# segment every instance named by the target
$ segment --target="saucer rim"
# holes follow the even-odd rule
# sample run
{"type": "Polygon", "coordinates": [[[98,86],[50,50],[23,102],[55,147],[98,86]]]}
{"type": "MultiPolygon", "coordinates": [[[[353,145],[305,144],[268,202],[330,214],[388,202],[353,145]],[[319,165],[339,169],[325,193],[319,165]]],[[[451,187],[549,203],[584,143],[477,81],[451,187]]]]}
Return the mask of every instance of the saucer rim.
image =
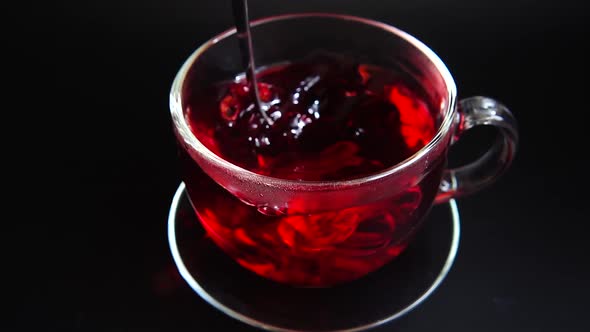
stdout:
{"type": "MultiPolygon", "coordinates": [[[[169,211],[167,229],[169,246],[175,264],[181,276],[188,284],[201,298],[214,307],[230,317],[254,327],[269,331],[278,332],[307,332],[304,330],[300,330],[287,328],[265,323],[245,315],[225,305],[217,300],[201,287],[186,267],[182,259],[176,240],[176,213],[180,202],[185,192],[185,183],[181,182],[174,195],[169,211]]],[[[363,331],[380,326],[397,319],[407,314],[413,310],[426,300],[441,284],[448,274],[455,260],[458,251],[460,235],[461,231],[460,226],[460,217],[457,204],[454,198],[443,204],[450,206],[450,215],[452,220],[453,228],[450,250],[441,271],[427,290],[415,300],[401,310],[395,312],[395,313],[369,323],[345,329],[329,330],[322,330],[322,332],[354,332],[363,331]]]]}

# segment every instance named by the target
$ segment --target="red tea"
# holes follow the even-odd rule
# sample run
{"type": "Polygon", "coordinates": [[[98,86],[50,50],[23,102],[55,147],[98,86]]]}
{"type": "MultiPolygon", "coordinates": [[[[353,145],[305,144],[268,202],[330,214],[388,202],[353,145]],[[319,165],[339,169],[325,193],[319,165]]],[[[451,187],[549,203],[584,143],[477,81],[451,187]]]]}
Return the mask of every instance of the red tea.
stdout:
{"type": "MultiPolygon", "coordinates": [[[[256,107],[250,87],[243,76],[228,82],[213,83],[206,89],[192,89],[190,76],[185,87],[185,115],[193,133],[208,149],[229,162],[256,173],[277,178],[306,181],[329,181],[359,178],[382,171],[404,161],[426,145],[434,136],[439,124],[435,107],[417,82],[403,72],[360,63],[346,57],[324,53],[319,53],[297,62],[279,64],[261,69],[257,75],[262,111],[256,107]]],[[[184,150],[182,156],[183,176],[195,209],[212,239],[243,266],[267,278],[296,285],[319,286],[336,284],[358,278],[380,267],[402,252],[420,222],[419,218],[431,204],[438,189],[443,162],[432,161],[433,170],[414,187],[386,200],[340,210],[308,214],[305,201],[292,202],[285,211],[268,211],[245,204],[208,177],[184,150]]]]}

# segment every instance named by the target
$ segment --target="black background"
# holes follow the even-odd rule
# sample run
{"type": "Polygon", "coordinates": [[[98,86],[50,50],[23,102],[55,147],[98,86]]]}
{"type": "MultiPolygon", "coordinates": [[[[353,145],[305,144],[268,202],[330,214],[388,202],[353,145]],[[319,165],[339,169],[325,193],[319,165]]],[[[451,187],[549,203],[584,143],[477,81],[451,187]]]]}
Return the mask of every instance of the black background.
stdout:
{"type": "MultiPolygon", "coordinates": [[[[5,273],[16,277],[17,284],[6,284],[17,296],[3,324],[8,330],[205,331],[252,331],[249,327],[228,318],[199,299],[176,274],[166,240],[166,219],[171,198],[180,180],[168,108],[168,94],[174,75],[191,52],[209,37],[231,26],[229,0],[124,1],[42,3],[30,7],[26,17],[6,33],[18,34],[15,52],[27,62],[20,86],[27,95],[17,113],[20,121],[14,126],[28,135],[18,135],[12,144],[25,183],[15,192],[20,204],[14,225],[16,245],[7,252],[16,264],[5,273]]],[[[296,11],[339,12],[376,19],[396,26],[418,37],[437,53],[453,73],[461,97],[484,95],[499,99],[509,106],[519,121],[521,140],[517,158],[511,170],[493,187],[459,201],[463,230],[459,255],[453,269],[439,290],[414,312],[378,331],[590,331],[587,319],[590,274],[588,270],[588,139],[588,61],[589,13],[582,1],[498,0],[494,1],[260,0],[250,0],[253,18],[296,11]]],[[[484,149],[476,134],[466,137],[462,147],[467,154],[484,149]]]]}

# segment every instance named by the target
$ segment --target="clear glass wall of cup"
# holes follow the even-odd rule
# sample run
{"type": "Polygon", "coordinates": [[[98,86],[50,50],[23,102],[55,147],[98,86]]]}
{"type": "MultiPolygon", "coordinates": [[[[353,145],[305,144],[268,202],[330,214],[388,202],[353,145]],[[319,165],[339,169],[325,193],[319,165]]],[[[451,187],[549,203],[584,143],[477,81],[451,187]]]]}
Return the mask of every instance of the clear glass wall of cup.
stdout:
{"type": "Polygon", "coordinates": [[[243,72],[235,31],[227,31],[211,39],[192,54],[181,68],[173,83],[170,104],[174,129],[178,141],[184,181],[193,206],[205,228],[217,245],[244,267],[268,279],[297,286],[331,286],[360,278],[396,258],[412,239],[432,205],[475,192],[495,181],[509,166],[515,154],[518,137],[515,120],[507,108],[495,100],[483,96],[457,100],[456,86],[447,68],[435,53],[411,35],[383,23],[355,17],[327,14],[300,14],[273,17],[253,22],[252,29],[257,66],[266,66],[287,61],[295,61],[319,49],[359,58],[364,62],[409,73],[428,93],[428,99],[437,105],[438,129],[433,139],[424,147],[405,161],[369,176],[341,181],[295,181],[259,175],[230,163],[209,150],[195,136],[186,120],[186,99],[188,82],[193,89],[200,89],[216,82],[231,79],[243,72]],[[477,161],[456,169],[447,169],[447,155],[449,148],[466,130],[481,125],[497,127],[499,134],[496,143],[477,161]]]}

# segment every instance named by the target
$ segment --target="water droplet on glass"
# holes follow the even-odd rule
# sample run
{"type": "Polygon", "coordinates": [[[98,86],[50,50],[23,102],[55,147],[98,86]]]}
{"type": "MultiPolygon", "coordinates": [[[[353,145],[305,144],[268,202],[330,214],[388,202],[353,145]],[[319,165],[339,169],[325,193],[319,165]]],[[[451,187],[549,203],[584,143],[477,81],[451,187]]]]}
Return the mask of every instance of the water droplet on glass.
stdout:
{"type": "Polygon", "coordinates": [[[274,217],[282,216],[286,214],[286,210],[277,206],[271,206],[265,205],[263,206],[258,206],[257,208],[258,212],[259,212],[267,216],[276,216],[274,217]]]}

